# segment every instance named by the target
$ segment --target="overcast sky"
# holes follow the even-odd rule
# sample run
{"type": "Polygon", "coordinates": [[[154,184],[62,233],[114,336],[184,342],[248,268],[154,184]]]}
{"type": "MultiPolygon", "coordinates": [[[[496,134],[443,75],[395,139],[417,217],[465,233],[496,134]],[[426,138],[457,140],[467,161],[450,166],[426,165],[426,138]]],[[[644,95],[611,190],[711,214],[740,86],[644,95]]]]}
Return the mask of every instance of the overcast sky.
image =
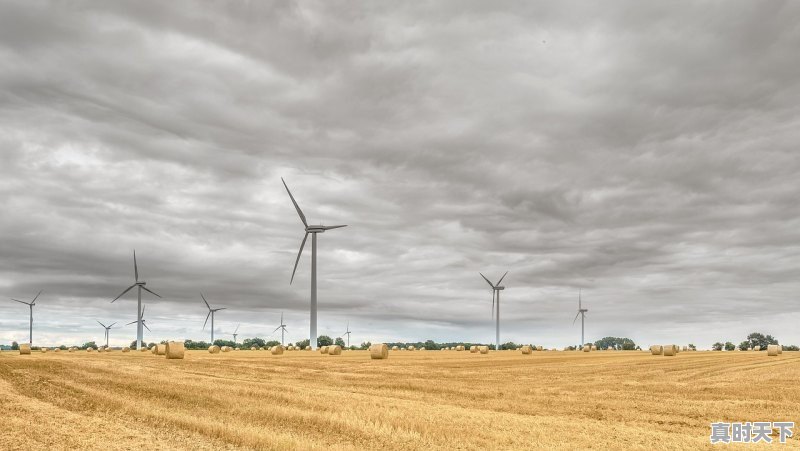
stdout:
{"type": "MultiPolygon", "coordinates": [[[[773,334],[784,343],[800,343],[800,153],[800,4],[789,2],[393,2],[243,3],[11,1],[0,4],[0,343],[27,340],[27,308],[7,298],[29,299],[44,289],[35,309],[34,345],[102,341],[103,331],[94,321],[126,323],[137,319],[134,291],[111,305],[110,301],[133,282],[132,251],[136,249],[141,277],[164,299],[145,294],[148,341],[175,338],[208,339],[201,290],[216,308],[218,333],[230,332],[241,322],[239,338],[270,335],[284,311],[291,341],[309,337],[310,247],[303,253],[293,285],[288,283],[304,229],[279,179],[283,176],[311,223],[350,225],[319,235],[319,333],[338,337],[350,322],[352,341],[443,340],[494,341],[490,290],[479,271],[495,281],[508,269],[501,301],[502,339],[560,347],[580,341],[580,321],[573,326],[579,288],[585,303],[587,340],[624,335],[643,345],[673,342],[707,347],[716,340],[741,341],[752,330],[773,334]]],[[[135,325],[111,331],[112,344],[125,345],[135,338],[135,325]]]]}

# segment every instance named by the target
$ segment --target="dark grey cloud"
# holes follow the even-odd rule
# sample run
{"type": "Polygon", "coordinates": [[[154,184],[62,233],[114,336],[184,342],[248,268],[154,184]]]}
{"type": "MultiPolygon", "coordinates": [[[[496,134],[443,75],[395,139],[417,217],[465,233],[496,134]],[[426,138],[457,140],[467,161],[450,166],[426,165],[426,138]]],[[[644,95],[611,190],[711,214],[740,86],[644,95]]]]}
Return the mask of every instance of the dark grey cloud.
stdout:
{"type": "MultiPolygon", "coordinates": [[[[587,336],[626,335],[644,343],[668,340],[704,344],[762,329],[788,342],[800,342],[795,327],[800,270],[800,220],[796,206],[800,160],[796,155],[800,67],[794,55],[800,46],[799,8],[795,3],[739,4],[716,2],[645,5],[638,2],[533,4],[441,3],[259,3],[13,2],[0,5],[0,200],[0,296],[25,297],[45,289],[37,314],[39,336],[48,343],[102,337],[93,320],[134,320],[132,298],[107,303],[131,282],[131,250],[136,248],[143,275],[164,300],[147,299],[153,338],[205,338],[200,291],[227,309],[217,319],[223,333],[242,323],[242,336],[267,335],[285,311],[293,340],[306,337],[310,261],[304,255],[294,285],[287,284],[303,231],[279,180],[285,176],[310,221],[351,225],[320,236],[320,332],[337,335],[350,320],[354,340],[417,339],[491,340],[490,293],[477,272],[496,278],[510,269],[502,303],[503,338],[559,346],[577,341],[579,330],[571,324],[577,290],[582,287],[589,310],[587,336]]],[[[0,305],[0,341],[23,339],[26,313],[9,301],[0,305]]],[[[121,343],[135,335],[132,327],[111,335],[121,343]]]]}

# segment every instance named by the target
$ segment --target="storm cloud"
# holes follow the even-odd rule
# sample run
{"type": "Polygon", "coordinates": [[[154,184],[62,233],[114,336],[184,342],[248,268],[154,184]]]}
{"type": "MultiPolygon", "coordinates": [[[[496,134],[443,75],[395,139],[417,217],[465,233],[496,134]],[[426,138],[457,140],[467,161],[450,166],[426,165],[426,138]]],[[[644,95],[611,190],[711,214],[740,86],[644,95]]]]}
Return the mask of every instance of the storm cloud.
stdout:
{"type": "MultiPolygon", "coordinates": [[[[508,270],[501,306],[502,339],[560,347],[580,341],[579,325],[572,324],[580,288],[587,308],[587,339],[626,335],[641,344],[689,341],[705,348],[717,340],[741,341],[751,331],[770,333],[786,343],[800,342],[795,324],[800,313],[800,160],[796,144],[800,141],[800,5],[793,3],[491,2],[18,2],[0,4],[0,296],[27,299],[44,290],[36,309],[35,343],[54,344],[101,340],[104,331],[94,322],[135,321],[135,295],[109,302],[133,281],[132,251],[136,249],[141,276],[163,299],[145,296],[150,341],[173,337],[207,339],[200,291],[216,306],[228,307],[217,315],[219,333],[230,332],[241,322],[240,337],[269,335],[285,311],[291,341],[308,338],[310,248],[305,251],[292,286],[288,282],[304,230],[279,178],[284,177],[311,223],[350,225],[319,236],[319,333],[340,336],[349,320],[354,340],[492,340],[491,292],[478,273],[495,280],[508,270]]],[[[27,339],[27,308],[7,300],[0,302],[0,343],[27,339]]],[[[130,343],[135,326],[112,331],[112,344],[130,343]]]]}

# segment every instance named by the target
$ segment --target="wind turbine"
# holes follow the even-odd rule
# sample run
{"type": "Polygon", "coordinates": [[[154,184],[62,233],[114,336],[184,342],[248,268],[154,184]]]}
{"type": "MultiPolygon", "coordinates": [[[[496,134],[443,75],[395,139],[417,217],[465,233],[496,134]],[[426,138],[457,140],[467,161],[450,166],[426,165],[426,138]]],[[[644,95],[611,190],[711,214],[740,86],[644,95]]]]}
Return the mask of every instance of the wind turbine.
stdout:
{"type": "Polygon", "coordinates": [[[283,347],[284,341],[284,335],[287,330],[283,320],[283,312],[281,315],[280,327],[279,325],[273,332],[273,334],[280,329],[281,331],[281,344],[283,347]]]}
{"type": "Polygon", "coordinates": [[[139,281],[138,268],[136,258],[135,249],[133,255],[134,257],[135,283],[129,287],[113,300],[111,301],[112,303],[120,298],[134,287],[138,287],[137,306],[137,317],[140,322],[137,326],[137,350],[141,350],[143,335],[143,322],[140,321],[143,316],[143,309],[141,301],[142,289],[160,298],[162,297],[146,287],[146,281],[139,281]]]}
{"type": "Polygon", "coordinates": [[[579,315],[581,316],[582,323],[581,324],[581,347],[583,347],[585,343],[584,340],[584,327],[585,313],[588,312],[588,309],[583,309],[582,306],[581,294],[581,290],[579,288],[579,308],[575,318],[573,321],[573,326],[579,315]]]}
{"type": "Polygon", "coordinates": [[[321,225],[315,225],[309,226],[305,216],[297,203],[291,193],[283,178],[281,179],[302,222],[305,228],[305,234],[299,251],[296,260],[290,283],[292,283],[303,249],[309,234],[312,234],[312,247],[311,280],[310,321],[310,346],[315,350],[318,348],[317,343],[317,278],[316,263],[317,233],[323,233],[328,230],[345,227],[346,225],[325,226],[321,225]]]}
{"type": "Polygon", "coordinates": [[[29,306],[30,310],[29,329],[29,344],[32,345],[32,334],[33,314],[32,314],[35,303],[42,291],[41,289],[30,303],[11,298],[11,300],[24,304],[29,306]]]}
{"type": "Polygon", "coordinates": [[[350,345],[350,338],[351,332],[349,329],[349,322],[348,320],[347,325],[346,332],[342,335],[347,335],[347,346],[349,349],[350,345]]]}
{"type": "Polygon", "coordinates": [[[496,350],[500,350],[500,292],[506,288],[500,284],[508,272],[507,270],[506,273],[500,278],[496,284],[492,284],[482,273],[479,273],[488,284],[492,287],[493,291],[493,298],[492,313],[496,320],[496,350]],[[496,298],[496,313],[495,310],[495,296],[496,298]]]}
{"type": "Polygon", "coordinates": [[[111,324],[112,325],[107,326],[100,322],[96,320],[105,330],[105,334],[106,346],[107,349],[109,346],[109,330],[117,323],[115,322],[111,324]]]}
{"type": "MultiPolygon", "coordinates": [[[[147,329],[150,332],[152,332],[146,324],[146,320],[144,318],[144,313],[146,306],[142,306],[141,314],[138,320],[125,324],[128,325],[138,323],[137,326],[137,330],[141,330],[142,327],[147,329]]],[[[140,336],[137,340],[137,346],[140,346],[142,337],[140,336]]]]}
{"type": "Polygon", "coordinates": [[[238,324],[234,332],[234,333],[231,334],[233,337],[234,344],[236,344],[238,333],[237,333],[240,326],[240,324],[238,324]]]}
{"type": "MultiPolygon", "coordinates": [[[[215,312],[226,309],[227,308],[222,308],[212,309],[201,292],[201,296],[207,307],[209,311],[203,327],[204,330],[209,318],[211,318],[211,343],[213,346],[214,340],[214,316],[215,312]]],[[[237,329],[238,331],[238,326],[237,329]]]]}

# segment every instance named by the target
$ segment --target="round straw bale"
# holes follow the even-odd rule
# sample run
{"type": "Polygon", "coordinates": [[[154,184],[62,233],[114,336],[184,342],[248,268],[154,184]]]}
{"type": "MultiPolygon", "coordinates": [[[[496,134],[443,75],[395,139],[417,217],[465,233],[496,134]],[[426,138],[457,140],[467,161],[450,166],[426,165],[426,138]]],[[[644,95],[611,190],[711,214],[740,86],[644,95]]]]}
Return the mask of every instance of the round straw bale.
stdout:
{"type": "Polygon", "coordinates": [[[778,345],[770,344],[767,348],[767,352],[768,356],[777,356],[778,354],[778,345]]]}
{"type": "Polygon", "coordinates": [[[388,345],[381,343],[377,343],[370,346],[369,350],[371,359],[388,359],[388,345]]]}
{"type": "Polygon", "coordinates": [[[54,352],[59,352],[62,350],[59,348],[54,348],[54,352]]]}
{"type": "Polygon", "coordinates": [[[677,353],[677,346],[675,345],[669,344],[671,345],[664,345],[663,348],[663,355],[666,356],[675,356],[677,353]]]}
{"type": "Polygon", "coordinates": [[[327,354],[328,352],[329,346],[323,346],[319,348],[320,353],[323,354],[327,354]]]}
{"type": "Polygon", "coordinates": [[[456,347],[456,351],[464,351],[464,349],[465,349],[463,345],[459,345],[457,346],[456,347]]]}
{"type": "Polygon", "coordinates": [[[155,346],[155,350],[154,354],[161,356],[166,354],[166,344],[159,344],[155,346]]]}
{"type": "Polygon", "coordinates": [[[399,346],[392,346],[391,350],[394,351],[399,351],[400,347],[399,349],[399,346]]]}
{"type": "Polygon", "coordinates": [[[185,347],[184,342],[174,341],[169,341],[165,346],[165,355],[166,359],[183,359],[185,352],[185,347]]]}
{"type": "Polygon", "coordinates": [[[255,351],[259,349],[257,348],[259,347],[253,346],[249,349],[252,351],[255,351]]]}
{"type": "Polygon", "coordinates": [[[142,346],[139,350],[141,352],[147,352],[149,350],[146,346],[142,346]]]}
{"type": "Polygon", "coordinates": [[[209,353],[214,354],[218,354],[221,350],[221,348],[220,347],[216,345],[211,345],[213,346],[209,346],[208,351],[209,353]]]}
{"type": "Polygon", "coordinates": [[[152,354],[157,355],[157,345],[154,345],[150,347],[150,350],[152,354]]]}
{"type": "Polygon", "coordinates": [[[489,350],[489,347],[487,346],[480,346],[479,350],[480,354],[488,354],[489,350]]]}
{"type": "Polygon", "coordinates": [[[68,347],[68,352],[70,352],[70,353],[75,351],[75,348],[71,347],[69,349],[68,347]]]}
{"type": "Polygon", "coordinates": [[[591,345],[591,351],[597,351],[597,349],[596,345],[591,345]]]}
{"type": "Polygon", "coordinates": [[[288,351],[292,351],[294,350],[294,346],[290,345],[288,346],[287,346],[286,350],[288,351]]]}
{"type": "Polygon", "coordinates": [[[283,346],[282,346],[278,345],[280,346],[275,346],[270,349],[271,354],[274,355],[282,355],[284,351],[284,350],[283,346]]]}
{"type": "Polygon", "coordinates": [[[761,349],[760,345],[755,345],[757,346],[754,346],[753,350],[756,351],[760,351],[761,349]]]}
{"type": "Polygon", "coordinates": [[[327,354],[330,355],[341,355],[342,350],[341,346],[338,345],[328,346],[328,350],[327,354]]]}
{"type": "Polygon", "coordinates": [[[91,347],[89,347],[85,350],[88,352],[93,352],[95,349],[91,347]]]}
{"type": "Polygon", "coordinates": [[[532,354],[532,348],[533,347],[525,345],[527,346],[522,346],[520,349],[522,354],[526,355],[528,354],[532,354]]]}
{"type": "Polygon", "coordinates": [[[476,345],[471,345],[469,349],[470,353],[475,353],[479,352],[479,347],[476,345]]]}
{"type": "Polygon", "coordinates": [[[426,348],[422,347],[417,350],[421,351],[425,351],[428,349],[426,348]]]}
{"type": "Polygon", "coordinates": [[[778,354],[782,354],[782,345],[777,345],[778,347],[778,354]]]}
{"type": "Polygon", "coordinates": [[[305,349],[306,351],[310,351],[313,349],[309,346],[306,346],[305,349]]]}
{"type": "Polygon", "coordinates": [[[20,355],[30,355],[31,353],[31,348],[30,344],[20,344],[19,347],[19,351],[20,355]]]}
{"type": "Polygon", "coordinates": [[[582,349],[584,353],[585,352],[590,352],[592,350],[592,346],[588,345],[584,345],[582,349]]]}
{"type": "Polygon", "coordinates": [[[123,347],[122,350],[123,353],[127,353],[130,352],[130,348],[128,347],[123,347]]]}
{"type": "Polygon", "coordinates": [[[411,345],[413,346],[409,346],[406,348],[410,351],[414,351],[416,349],[415,346],[411,345]]]}
{"type": "Polygon", "coordinates": [[[659,345],[652,345],[650,348],[651,354],[654,355],[661,355],[663,352],[663,346],[659,345]]]}
{"type": "Polygon", "coordinates": [[[42,347],[41,349],[40,347],[40,352],[44,353],[48,352],[48,348],[42,347]]]}

